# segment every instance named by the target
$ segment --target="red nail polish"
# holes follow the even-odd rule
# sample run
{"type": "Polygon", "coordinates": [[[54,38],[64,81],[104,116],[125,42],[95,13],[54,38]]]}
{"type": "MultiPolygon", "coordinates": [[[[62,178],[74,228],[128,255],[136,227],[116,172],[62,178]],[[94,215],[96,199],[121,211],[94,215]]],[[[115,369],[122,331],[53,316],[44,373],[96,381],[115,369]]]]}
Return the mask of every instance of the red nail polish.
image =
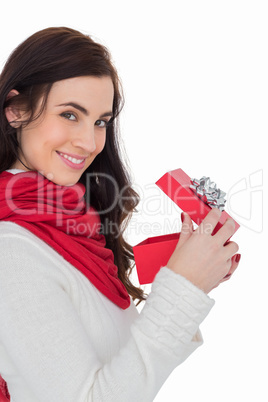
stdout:
{"type": "Polygon", "coordinates": [[[185,218],[184,217],[184,213],[182,211],[181,216],[181,220],[183,224],[185,218]]]}
{"type": "Polygon", "coordinates": [[[241,254],[237,254],[235,258],[236,263],[239,263],[241,256],[241,254]]]}

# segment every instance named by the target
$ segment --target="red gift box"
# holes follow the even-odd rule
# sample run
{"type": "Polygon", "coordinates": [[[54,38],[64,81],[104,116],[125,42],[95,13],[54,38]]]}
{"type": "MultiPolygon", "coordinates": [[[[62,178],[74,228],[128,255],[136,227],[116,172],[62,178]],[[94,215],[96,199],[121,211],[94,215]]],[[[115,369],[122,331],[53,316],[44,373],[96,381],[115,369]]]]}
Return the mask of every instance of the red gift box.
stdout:
{"type": "Polygon", "coordinates": [[[152,282],[156,274],[159,270],[161,266],[166,266],[166,265],[178,242],[179,237],[180,233],[171,234],[153,237],[147,239],[133,247],[134,254],[137,271],[140,284],[147,284],[152,282]]]}
{"type": "MultiPolygon", "coordinates": [[[[147,239],[133,247],[138,277],[140,284],[147,284],[152,282],[156,274],[162,266],[166,265],[177,244],[179,237],[179,233],[153,237],[147,239]]],[[[196,194],[190,187],[192,183],[190,178],[182,169],[178,169],[169,172],[162,176],[156,183],[162,191],[178,205],[184,212],[188,213],[192,220],[198,225],[201,223],[211,208],[200,198],[196,194]]],[[[223,211],[219,221],[213,233],[216,233],[230,216],[226,211],[223,211]]],[[[235,231],[241,226],[235,222],[235,231]]]]}

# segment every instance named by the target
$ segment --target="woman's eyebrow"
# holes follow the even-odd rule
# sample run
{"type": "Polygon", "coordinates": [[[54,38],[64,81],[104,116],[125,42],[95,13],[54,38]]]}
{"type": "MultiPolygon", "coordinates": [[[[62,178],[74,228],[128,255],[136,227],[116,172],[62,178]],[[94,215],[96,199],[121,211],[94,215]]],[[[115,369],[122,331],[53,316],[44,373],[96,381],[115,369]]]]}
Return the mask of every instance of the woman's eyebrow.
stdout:
{"type": "MultiPolygon", "coordinates": [[[[72,102],[61,104],[56,106],[58,107],[61,106],[70,106],[78,110],[84,114],[84,115],[88,116],[89,114],[88,110],[86,109],[82,106],[76,103],[72,102]]],[[[113,116],[113,112],[107,112],[103,114],[99,117],[104,117],[113,116]]]]}

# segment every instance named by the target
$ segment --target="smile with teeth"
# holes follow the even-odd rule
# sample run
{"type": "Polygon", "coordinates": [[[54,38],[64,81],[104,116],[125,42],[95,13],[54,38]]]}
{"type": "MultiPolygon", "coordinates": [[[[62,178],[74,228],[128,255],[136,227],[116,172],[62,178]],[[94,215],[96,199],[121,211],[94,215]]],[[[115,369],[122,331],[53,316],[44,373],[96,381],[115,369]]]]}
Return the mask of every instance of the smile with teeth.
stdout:
{"type": "Polygon", "coordinates": [[[60,152],[59,153],[61,156],[75,164],[81,164],[85,159],[86,158],[81,159],[77,159],[69,156],[60,152]]]}

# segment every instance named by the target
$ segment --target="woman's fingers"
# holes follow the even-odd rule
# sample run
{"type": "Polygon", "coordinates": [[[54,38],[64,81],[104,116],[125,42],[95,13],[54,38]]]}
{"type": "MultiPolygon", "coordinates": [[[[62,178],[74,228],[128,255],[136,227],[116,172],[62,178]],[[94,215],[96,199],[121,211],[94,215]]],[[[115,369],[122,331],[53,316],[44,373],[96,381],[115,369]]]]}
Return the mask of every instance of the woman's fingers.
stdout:
{"type": "Polygon", "coordinates": [[[178,247],[180,247],[189,239],[193,232],[193,226],[192,221],[189,215],[183,212],[181,215],[182,225],[179,242],[178,243],[178,247]]]}
{"type": "Polygon", "coordinates": [[[194,232],[191,219],[189,215],[184,213],[182,215],[182,228],[179,240],[177,245],[167,264],[170,269],[183,276],[205,292],[208,293],[222,281],[227,280],[237,267],[237,256],[238,246],[235,242],[227,241],[232,235],[235,229],[233,220],[227,220],[222,227],[218,230],[217,234],[212,236],[214,230],[218,223],[221,216],[221,211],[217,209],[212,209],[205,218],[198,228],[194,232]]]}
{"type": "MultiPolygon", "coordinates": [[[[197,233],[211,235],[213,232],[218,223],[221,216],[221,212],[218,208],[213,208],[207,215],[196,231],[197,233]]],[[[234,234],[235,230],[235,222],[230,218],[231,219],[227,219],[223,225],[217,232],[214,236],[215,240],[219,241],[220,244],[225,244],[232,235],[234,234]]]]}
{"type": "Polygon", "coordinates": [[[225,276],[229,278],[230,278],[233,273],[234,273],[238,266],[241,258],[241,254],[235,254],[231,259],[231,267],[227,275],[225,276]]]}
{"type": "Polygon", "coordinates": [[[228,240],[234,234],[235,230],[235,222],[231,219],[227,219],[223,225],[217,232],[214,236],[215,238],[215,239],[219,240],[222,244],[225,244],[228,240]]]}
{"type": "Polygon", "coordinates": [[[222,278],[220,282],[216,284],[213,288],[214,289],[220,285],[222,283],[229,280],[230,279],[237,268],[239,264],[241,256],[241,254],[235,254],[231,259],[231,268],[230,268],[228,273],[222,278]]]}
{"type": "Polygon", "coordinates": [[[196,231],[196,233],[211,235],[216,226],[219,221],[221,215],[221,211],[220,210],[216,208],[212,208],[206,216],[202,222],[199,226],[196,231]]]}
{"type": "Polygon", "coordinates": [[[238,244],[232,241],[230,241],[224,246],[224,250],[226,257],[226,259],[230,259],[231,258],[236,254],[239,249],[239,248],[238,244]]]}

